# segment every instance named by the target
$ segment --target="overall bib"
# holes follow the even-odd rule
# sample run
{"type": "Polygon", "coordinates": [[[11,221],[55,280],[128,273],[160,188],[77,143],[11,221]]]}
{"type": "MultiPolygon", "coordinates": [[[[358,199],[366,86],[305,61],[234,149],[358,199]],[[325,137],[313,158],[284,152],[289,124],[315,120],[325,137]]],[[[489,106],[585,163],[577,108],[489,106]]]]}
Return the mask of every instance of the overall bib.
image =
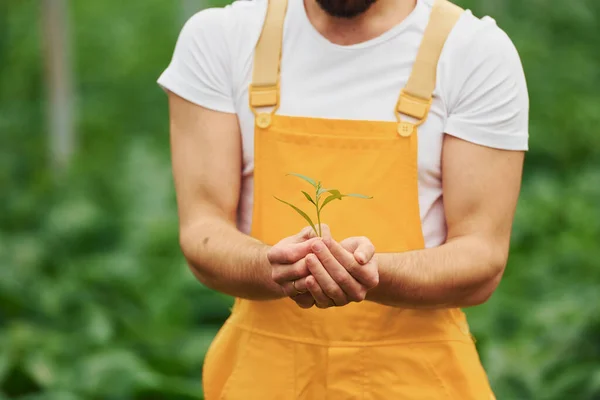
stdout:
{"type": "MultiPolygon", "coordinates": [[[[390,307],[367,301],[329,309],[301,309],[290,299],[261,302],[237,299],[231,315],[214,340],[206,357],[203,375],[204,392],[207,400],[443,400],[489,400],[494,398],[478,356],[463,312],[459,309],[417,310],[390,307]]],[[[349,199],[334,202],[323,211],[323,217],[336,241],[353,236],[367,236],[379,252],[402,252],[424,248],[418,201],[417,140],[418,126],[426,120],[435,86],[438,59],[446,39],[463,10],[445,0],[436,1],[410,78],[395,107],[398,122],[358,121],[281,116],[276,113],[279,105],[279,75],[283,29],[287,0],[271,0],[255,54],[253,78],[249,93],[251,109],[255,112],[255,155],[253,219],[251,235],[269,245],[300,231],[308,224],[288,207],[278,202],[274,195],[303,207],[308,204],[300,190],[311,190],[307,183],[285,174],[299,172],[345,192],[356,192],[374,196],[371,200],[349,199]]]]}

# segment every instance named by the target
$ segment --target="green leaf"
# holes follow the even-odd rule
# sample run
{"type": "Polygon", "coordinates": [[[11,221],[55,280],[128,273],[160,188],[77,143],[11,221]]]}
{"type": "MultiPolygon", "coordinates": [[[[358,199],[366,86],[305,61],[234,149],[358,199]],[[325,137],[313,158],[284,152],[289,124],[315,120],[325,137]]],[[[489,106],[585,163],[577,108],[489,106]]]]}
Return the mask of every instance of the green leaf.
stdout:
{"type": "Polygon", "coordinates": [[[332,201],[337,199],[341,200],[343,196],[340,194],[332,194],[328,197],[327,197],[321,205],[319,209],[320,212],[324,207],[326,205],[332,201]]]}
{"type": "Polygon", "coordinates": [[[317,188],[317,182],[311,178],[307,177],[307,176],[295,173],[290,173],[286,175],[292,175],[300,178],[311,184],[313,187],[317,188]]]}
{"type": "Polygon", "coordinates": [[[341,194],[338,190],[332,189],[333,190],[328,190],[326,191],[332,194],[324,200],[319,209],[319,211],[321,211],[325,205],[329,203],[334,200],[338,199],[340,200],[345,197],[352,197],[366,199],[372,199],[372,197],[370,197],[360,194],[353,194],[355,193],[347,194],[341,194]]]}
{"type": "Polygon", "coordinates": [[[309,201],[314,205],[316,205],[315,201],[312,198],[307,192],[303,191],[302,192],[307,199],[309,201]]]}
{"type": "Polygon", "coordinates": [[[297,207],[289,203],[274,196],[277,200],[291,207],[297,212],[308,222],[318,236],[317,230],[314,224],[308,215],[303,211],[297,207]]]}
{"type": "Polygon", "coordinates": [[[350,197],[366,199],[371,199],[374,197],[370,196],[363,195],[361,194],[352,193],[350,194],[344,194],[343,197],[350,197]]]}
{"type": "Polygon", "coordinates": [[[330,190],[332,189],[323,188],[319,188],[317,192],[317,196],[319,196],[324,193],[329,191],[330,190]]]}

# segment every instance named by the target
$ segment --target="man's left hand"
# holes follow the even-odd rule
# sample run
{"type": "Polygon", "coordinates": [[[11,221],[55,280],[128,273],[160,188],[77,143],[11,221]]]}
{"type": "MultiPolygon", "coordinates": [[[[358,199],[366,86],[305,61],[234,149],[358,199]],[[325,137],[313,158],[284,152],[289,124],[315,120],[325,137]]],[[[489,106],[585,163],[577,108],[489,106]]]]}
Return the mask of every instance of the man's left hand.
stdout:
{"type": "Polygon", "coordinates": [[[319,308],[326,308],[345,305],[351,302],[360,302],[365,299],[367,291],[375,287],[379,282],[379,277],[377,261],[375,257],[375,248],[368,238],[362,237],[352,237],[339,243],[330,238],[326,238],[321,241],[314,241],[312,249],[313,253],[306,256],[306,264],[311,274],[300,282],[304,285],[298,290],[308,290],[319,308]]]}

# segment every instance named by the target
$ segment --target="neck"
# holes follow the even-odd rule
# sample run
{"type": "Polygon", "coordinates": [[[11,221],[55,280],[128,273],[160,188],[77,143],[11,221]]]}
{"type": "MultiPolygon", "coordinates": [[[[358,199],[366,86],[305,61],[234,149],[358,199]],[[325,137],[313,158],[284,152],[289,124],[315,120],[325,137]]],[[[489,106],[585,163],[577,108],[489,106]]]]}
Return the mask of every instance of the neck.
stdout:
{"type": "Polygon", "coordinates": [[[415,7],[417,0],[378,0],[368,9],[363,13],[356,17],[352,18],[345,18],[333,17],[324,11],[315,0],[303,0],[308,18],[318,32],[331,42],[340,45],[351,45],[361,43],[376,38],[404,20],[412,11],[415,7]]]}

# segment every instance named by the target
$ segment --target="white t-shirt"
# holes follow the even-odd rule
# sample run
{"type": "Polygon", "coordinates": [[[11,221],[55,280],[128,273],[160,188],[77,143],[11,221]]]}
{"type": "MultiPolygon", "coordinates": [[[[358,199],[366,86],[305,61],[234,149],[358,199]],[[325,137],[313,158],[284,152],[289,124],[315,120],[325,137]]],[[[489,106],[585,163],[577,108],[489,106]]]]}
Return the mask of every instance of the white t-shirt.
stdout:
{"type": "MultiPolygon", "coordinates": [[[[512,150],[528,150],[528,97],[525,78],[519,56],[510,39],[490,17],[479,19],[466,11],[449,36],[440,59],[433,105],[426,123],[419,128],[418,178],[421,219],[426,247],[441,245],[447,237],[442,195],[441,152],[444,132],[470,142],[494,148],[512,150]]],[[[351,46],[342,46],[331,43],[314,28],[306,15],[303,0],[289,0],[284,29],[281,71],[281,103],[278,113],[282,115],[326,118],[395,121],[394,108],[401,89],[406,85],[431,12],[433,0],[418,0],[416,8],[404,21],[375,39],[351,46]]],[[[196,14],[186,23],[179,36],[172,61],[158,81],[162,87],[194,103],[213,110],[238,114],[243,142],[243,174],[238,226],[245,234],[250,231],[253,196],[254,117],[248,106],[248,86],[251,81],[254,48],[259,38],[267,8],[267,0],[236,1],[225,8],[207,9],[196,14]]]]}

